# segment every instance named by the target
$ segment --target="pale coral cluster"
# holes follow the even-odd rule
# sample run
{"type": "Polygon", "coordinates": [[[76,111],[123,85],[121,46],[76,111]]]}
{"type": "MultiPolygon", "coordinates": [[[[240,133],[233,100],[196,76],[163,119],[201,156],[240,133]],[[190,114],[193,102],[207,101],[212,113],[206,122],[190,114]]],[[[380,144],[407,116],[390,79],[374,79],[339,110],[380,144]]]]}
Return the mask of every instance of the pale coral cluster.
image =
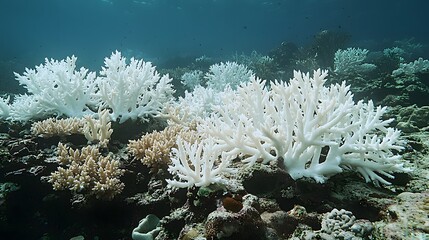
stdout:
{"type": "Polygon", "coordinates": [[[111,125],[109,113],[106,109],[98,112],[98,119],[94,119],[92,116],[84,116],[84,122],[85,122],[83,126],[82,131],[87,140],[92,143],[96,142],[105,147],[109,142],[114,129],[111,129],[111,125]]]}
{"type": "Polygon", "coordinates": [[[75,150],[59,142],[58,149],[58,155],[57,160],[60,165],[56,171],[52,173],[49,182],[52,183],[54,190],[69,190],[75,193],[82,193],[90,195],[94,195],[98,198],[107,199],[111,199],[122,191],[124,185],[119,179],[125,171],[119,168],[120,164],[118,160],[112,159],[111,155],[103,156],[100,152],[97,146],[90,145],[85,147],[80,150],[75,150]]]}
{"type": "Polygon", "coordinates": [[[416,73],[420,73],[429,72],[429,60],[426,60],[420,57],[419,59],[409,63],[400,63],[400,64],[399,68],[393,71],[392,74],[393,77],[396,77],[402,74],[407,75],[415,75],[416,73]]]}
{"type": "Polygon", "coordinates": [[[168,184],[173,187],[178,188],[204,187],[215,183],[226,184],[227,182],[225,174],[237,173],[235,172],[238,170],[230,167],[231,162],[234,157],[230,155],[226,155],[223,151],[215,142],[214,138],[208,138],[192,143],[185,141],[180,136],[177,140],[177,147],[172,149],[171,163],[167,170],[173,175],[173,179],[167,179],[168,184]]]}
{"type": "Polygon", "coordinates": [[[255,77],[253,71],[248,69],[245,65],[234,62],[228,62],[224,63],[222,62],[218,64],[211,65],[208,73],[206,73],[204,77],[207,81],[207,86],[215,90],[220,91],[224,90],[227,86],[235,90],[241,83],[250,81],[251,77],[255,77]]]}
{"type": "Polygon", "coordinates": [[[94,119],[95,115],[88,115],[83,118],[71,118],[61,119],[51,118],[41,121],[35,122],[32,124],[31,131],[33,135],[44,137],[61,136],[76,134],[81,134],[85,136],[87,140],[91,143],[97,143],[100,145],[105,147],[109,142],[113,129],[111,129],[111,124],[109,114],[107,110],[103,110],[98,112],[98,119],[94,119]]]}
{"type": "Polygon", "coordinates": [[[344,50],[340,49],[335,53],[334,62],[334,72],[341,75],[346,76],[354,76],[374,70],[376,67],[376,65],[370,63],[366,63],[365,61],[370,50],[358,48],[348,48],[344,50]]]}
{"type": "Polygon", "coordinates": [[[294,72],[294,78],[287,83],[283,82],[271,82],[269,89],[264,81],[254,79],[250,83],[241,85],[236,91],[225,94],[222,98],[223,103],[216,108],[216,113],[200,121],[198,128],[202,135],[213,137],[224,156],[239,157],[244,162],[251,166],[260,161],[264,163],[276,162],[290,174],[293,179],[308,177],[314,178],[318,182],[324,182],[330,177],[345,170],[354,170],[358,172],[369,182],[390,184],[384,177],[393,178],[392,173],[408,171],[403,165],[397,152],[401,150],[403,143],[400,139],[400,131],[388,126],[392,119],[381,119],[387,108],[377,107],[370,101],[366,103],[362,101],[354,102],[352,94],[345,83],[332,85],[328,87],[324,86],[328,75],[327,71],[316,70],[312,76],[299,72],[294,72]]]}
{"type": "Polygon", "coordinates": [[[10,114],[10,105],[9,107],[10,96],[4,98],[2,97],[0,97],[0,119],[6,119],[10,114]]]}
{"type": "Polygon", "coordinates": [[[126,58],[122,56],[120,52],[116,51],[109,57],[105,59],[105,65],[100,72],[99,76],[85,68],[76,69],[77,58],[73,56],[60,61],[46,59],[44,64],[37,66],[33,69],[28,69],[22,74],[15,73],[17,81],[27,89],[28,93],[15,96],[12,103],[8,103],[9,99],[0,99],[0,118],[25,122],[31,120],[45,119],[52,116],[61,117],[82,117],[86,115],[96,114],[95,110],[108,109],[111,120],[123,122],[129,119],[134,120],[138,119],[145,121],[161,112],[165,104],[173,99],[174,90],[171,83],[172,79],[166,75],[160,76],[151,63],[131,58],[128,64],[126,58]]]}
{"type": "Polygon", "coordinates": [[[142,161],[143,164],[149,167],[153,170],[157,170],[161,167],[165,167],[171,163],[170,157],[171,149],[176,146],[176,140],[178,136],[180,136],[188,141],[193,142],[197,140],[198,138],[195,131],[187,129],[182,126],[178,125],[172,125],[161,131],[155,131],[151,133],[146,134],[141,138],[137,140],[130,140],[127,148],[129,152],[133,155],[138,159],[142,161]]]}
{"type": "Polygon", "coordinates": [[[84,122],[81,118],[72,117],[74,118],[59,119],[53,118],[49,118],[45,120],[36,122],[33,123],[31,129],[32,134],[37,136],[46,137],[59,136],[63,136],[75,134],[82,134],[83,124],[84,126],[84,122]]]}

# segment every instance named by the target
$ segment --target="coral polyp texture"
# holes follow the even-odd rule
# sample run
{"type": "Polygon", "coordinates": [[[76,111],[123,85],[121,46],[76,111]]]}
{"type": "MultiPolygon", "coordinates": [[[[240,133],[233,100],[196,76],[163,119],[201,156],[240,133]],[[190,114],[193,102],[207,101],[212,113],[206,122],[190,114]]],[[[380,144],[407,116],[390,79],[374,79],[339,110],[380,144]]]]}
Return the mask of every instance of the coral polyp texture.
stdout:
{"type": "Polygon", "coordinates": [[[75,117],[62,119],[50,118],[42,121],[38,121],[33,123],[31,129],[32,134],[37,136],[44,137],[61,136],[65,136],[75,134],[80,134],[84,135],[87,140],[92,143],[96,142],[105,147],[108,143],[113,132],[110,120],[109,113],[106,109],[98,112],[98,119],[95,119],[95,115],[87,115],[82,118],[77,118],[75,117]]]}
{"type": "Polygon", "coordinates": [[[122,191],[124,185],[119,179],[125,171],[119,168],[119,161],[112,159],[110,155],[105,156],[101,155],[98,147],[90,145],[85,147],[80,150],[74,150],[68,147],[63,144],[59,143],[58,148],[58,156],[57,160],[60,165],[56,171],[52,173],[49,182],[52,183],[54,190],[69,190],[75,193],[82,193],[90,195],[94,195],[98,198],[107,199],[111,199],[122,191]]]}
{"type": "Polygon", "coordinates": [[[375,183],[390,184],[385,178],[393,178],[392,173],[408,171],[402,164],[396,152],[402,150],[403,143],[400,139],[400,131],[388,126],[393,119],[382,120],[382,116],[386,111],[386,107],[375,107],[373,102],[353,101],[353,96],[345,82],[341,84],[333,84],[328,87],[324,86],[329,72],[320,70],[314,71],[313,76],[295,71],[294,78],[287,82],[270,82],[270,88],[266,87],[266,82],[255,78],[249,83],[240,85],[236,91],[231,91],[222,95],[222,104],[217,105],[213,115],[202,120],[198,126],[198,130],[204,135],[210,136],[217,144],[216,148],[221,150],[223,158],[231,159],[237,157],[241,158],[243,162],[250,166],[260,160],[265,164],[275,161],[295,179],[310,177],[321,183],[325,182],[328,178],[345,170],[353,170],[359,172],[367,182],[371,181],[375,183]]]}
{"type": "Polygon", "coordinates": [[[131,153],[145,165],[152,169],[152,170],[156,170],[161,167],[167,167],[171,162],[170,157],[171,149],[176,146],[176,140],[178,136],[183,138],[190,142],[195,142],[198,138],[198,137],[195,131],[187,129],[179,125],[171,125],[161,131],[155,131],[151,133],[146,134],[141,138],[137,140],[130,140],[127,149],[131,153]]]}

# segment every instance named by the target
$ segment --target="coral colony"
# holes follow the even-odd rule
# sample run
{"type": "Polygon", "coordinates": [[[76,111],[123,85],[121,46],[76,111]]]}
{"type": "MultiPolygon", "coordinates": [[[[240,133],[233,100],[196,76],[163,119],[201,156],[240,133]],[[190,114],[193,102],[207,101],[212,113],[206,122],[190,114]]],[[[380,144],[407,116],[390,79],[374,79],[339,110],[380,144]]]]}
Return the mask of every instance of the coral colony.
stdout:
{"type": "MultiPolygon", "coordinates": [[[[196,71],[184,74],[181,80],[187,90],[183,96],[175,100],[172,79],[167,75],[160,75],[151,63],[132,58],[128,61],[117,51],[105,59],[104,65],[99,73],[91,72],[85,68],[76,69],[76,57],[72,56],[60,61],[46,59],[45,63],[16,75],[16,79],[27,89],[27,93],[17,96],[0,98],[0,118],[16,122],[31,122],[33,135],[45,138],[81,134],[87,139],[88,145],[80,149],[60,142],[57,147],[56,162],[59,166],[48,179],[55,190],[67,190],[103,199],[111,200],[125,188],[121,179],[125,171],[120,159],[109,151],[109,143],[114,127],[131,121],[150,122],[156,118],[163,119],[168,125],[164,130],[147,133],[137,140],[130,139],[126,151],[154,172],[161,168],[168,170],[164,183],[173,191],[182,188],[206,187],[215,184],[232,186],[237,173],[256,165],[277,167],[295,180],[306,177],[322,184],[333,176],[344,171],[354,171],[360,174],[367,183],[389,185],[394,172],[409,172],[399,154],[405,144],[400,137],[400,131],[389,126],[393,119],[383,118],[387,108],[375,105],[372,101],[354,101],[350,87],[345,82],[327,85],[328,71],[319,69],[309,73],[294,71],[293,78],[288,81],[268,81],[260,79],[245,66],[234,62],[221,63],[212,65],[207,73],[196,71]]],[[[335,74],[349,76],[376,67],[364,63],[368,50],[349,48],[335,53],[335,74]]],[[[335,210],[329,213],[323,223],[324,229],[340,220],[346,225],[352,225],[355,219],[350,212],[335,210]]],[[[394,74],[412,74],[420,69],[427,69],[427,62],[419,60],[408,64],[401,64],[394,74]]],[[[244,199],[243,204],[230,196],[223,204],[238,213],[249,210],[252,199],[244,199]]],[[[146,218],[133,233],[136,239],[146,239],[138,231],[145,228],[146,218]]],[[[155,219],[152,229],[157,229],[159,221],[155,219]]],[[[208,219],[217,219],[214,214],[208,219]]]]}
{"type": "MultiPolygon", "coordinates": [[[[393,119],[381,120],[386,108],[376,106],[371,102],[355,101],[346,83],[324,86],[329,72],[317,69],[312,75],[296,72],[289,82],[274,81],[269,83],[259,79],[242,65],[230,62],[213,65],[206,76],[208,87],[196,87],[195,93],[187,93],[185,97],[175,102],[172,95],[174,90],[168,75],[160,76],[150,63],[132,58],[128,64],[119,51],[105,59],[105,65],[98,76],[84,68],[76,70],[76,57],[72,56],[62,61],[49,60],[33,69],[27,69],[23,75],[16,74],[17,80],[28,90],[28,94],[17,96],[9,106],[3,98],[2,117],[14,121],[25,121],[53,116],[71,118],[63,120],[48,120],[34,123],[33,132],[37,135],[52,135],[64,132],[82,132],[91,143],[96,139],[105,146],[111,133],[109,120],[123,122],[129,119],[147,121],[154,116],[162,116],[175,121],[169,121],[171,125],[178,124],[186,131],[190,131],[191,122],[196,125],[196,133],[201,137],[193,142],[187,142],[189,138],[178,137],[175,144],[162,144],[169,149],[158,151],[163,157],[153,159],[165,159],[173,145],[169,170],[175,178],[167,182],[174,187],[206,186],[223,180],[223,174],[231,172],[230,161],[238,157],[247,166],[252,166],[260,159],[264,165],[275,161],[295,179],[309,177],[321,182],[346,169],[359,172],[366,180],[376,183],[390,184],[384,177],[393,178],[392,173],[405,171],[399,156],[393,153],[402,148],[399,131],[387,126],[393,119]],[[194,115],[185,117],[189,112],[194,115]]],[[[336,54],[336,71],[348,71],[338,63],[342,58],[360,63],[367,52],[359,49],[349,49],[336,54]]],[[[129,150],[135,154],[162,139],[162,134],[147,143],[130,142],[129,150]]],[[[69,164],[91,154],[81,154],[76,160],[70,159],[69,164]]],[[[157,155],[154,151],[146,156],[157,155]]],[[[67,150],[60,150],[62,156],[67,150]]]]}

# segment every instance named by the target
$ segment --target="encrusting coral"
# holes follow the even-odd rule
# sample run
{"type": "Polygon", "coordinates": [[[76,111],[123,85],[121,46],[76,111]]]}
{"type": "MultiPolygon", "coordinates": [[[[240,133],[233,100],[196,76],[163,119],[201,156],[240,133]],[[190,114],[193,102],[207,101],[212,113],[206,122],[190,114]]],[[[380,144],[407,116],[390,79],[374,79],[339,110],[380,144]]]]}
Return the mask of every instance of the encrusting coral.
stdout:
{"type": "Polygon", "coordinates": [[[74,150],[59,142],[58,149],[58,156],[57,160],[60,165],[56,171],[52,173],[49,182],[52,183],[54,190],[63,190],[67,189],[75,193],[82,193],[90,195],[94,195],[98,198],[105,199],[111,199],[122,191],[124,185],[119,179],[125,171],[119,168],[119,161],[112,159],[110,155],[104,156],[100,154],[98,147],[91,145],[85,147],[80,150],[74,150]]]}

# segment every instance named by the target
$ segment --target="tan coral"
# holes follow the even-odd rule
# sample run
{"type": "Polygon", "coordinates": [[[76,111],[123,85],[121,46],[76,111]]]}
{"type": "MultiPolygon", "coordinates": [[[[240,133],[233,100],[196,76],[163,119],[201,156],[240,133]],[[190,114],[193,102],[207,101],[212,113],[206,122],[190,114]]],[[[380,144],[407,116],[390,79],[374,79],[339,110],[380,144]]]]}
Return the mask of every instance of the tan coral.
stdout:
{"type": "Polygon", "coordinates": [[[155,131],[151,133],[144,135],[141,139],[137,140],[130,140],[128,146],[127,150],[133,154],[137,159],[141,160],[143,164],[149,167],[154,170],[167,166],[170,162],[170,156],[171,148],[176,147],[176,140],[178,136],[180,136],[189,142],[195,142],[198,138],[196,131],[187,129],[182,126],[178,125],[171,125],[161,131],[155,131]]]}
{"type": "Polygon", "coordinates": [[[120,169],[118,160],[111,159],[111,155],[105,156],[100,154],[98,147],[94,146],[87,146],[78,151],[78,149],[74,150],[60,143],[58,144],[58,161],[62,166],[58,167],[58,170],[52,173],[49,182],[52,183],[54,190],[63,190],[67,189],[76,192],[86,193],[90,195],[94,195],[98,198],[111,199],[122,191],[124,185],[119,179],[125,170],[120,169]]]}
{"type": "Polygon", "coordinates": [[[33,123],[31,130],[33,135],[44,137],[61,136],[76,134],[83,134],[87,140],[91,143],[97,142],[101,147],[106,147],[110,139],[112,132],[110,118],[109,113],[107,109],[98,112],[98,119],[96,119],[91,115],[84,116],[84,119],[77,118],[73,118],[59,119],[51,118],[41,121],[33,123]]]}
{"type": "Polygon", "coordinates": [[[50,118],[45,120],[36,122],[32,124],[31,131],[33,135],[45,137],[59,136],[63,136],[75,134],[81,134],[84,123],[82,119],[76,118],[58,119],[50,118]]]}
{"type": "Polygon", "coordinates": [[[108,143],[113,132],[111,128],[111,124],[110,120],[109,111],[106,109],[98,112],[98,119],[95,119],[91,116],[85,116],[84,119],[85,124],[84,125],[82,131],[86,138],[90,142],[98,142],[101,146],[105,147],[108,143]]]}

